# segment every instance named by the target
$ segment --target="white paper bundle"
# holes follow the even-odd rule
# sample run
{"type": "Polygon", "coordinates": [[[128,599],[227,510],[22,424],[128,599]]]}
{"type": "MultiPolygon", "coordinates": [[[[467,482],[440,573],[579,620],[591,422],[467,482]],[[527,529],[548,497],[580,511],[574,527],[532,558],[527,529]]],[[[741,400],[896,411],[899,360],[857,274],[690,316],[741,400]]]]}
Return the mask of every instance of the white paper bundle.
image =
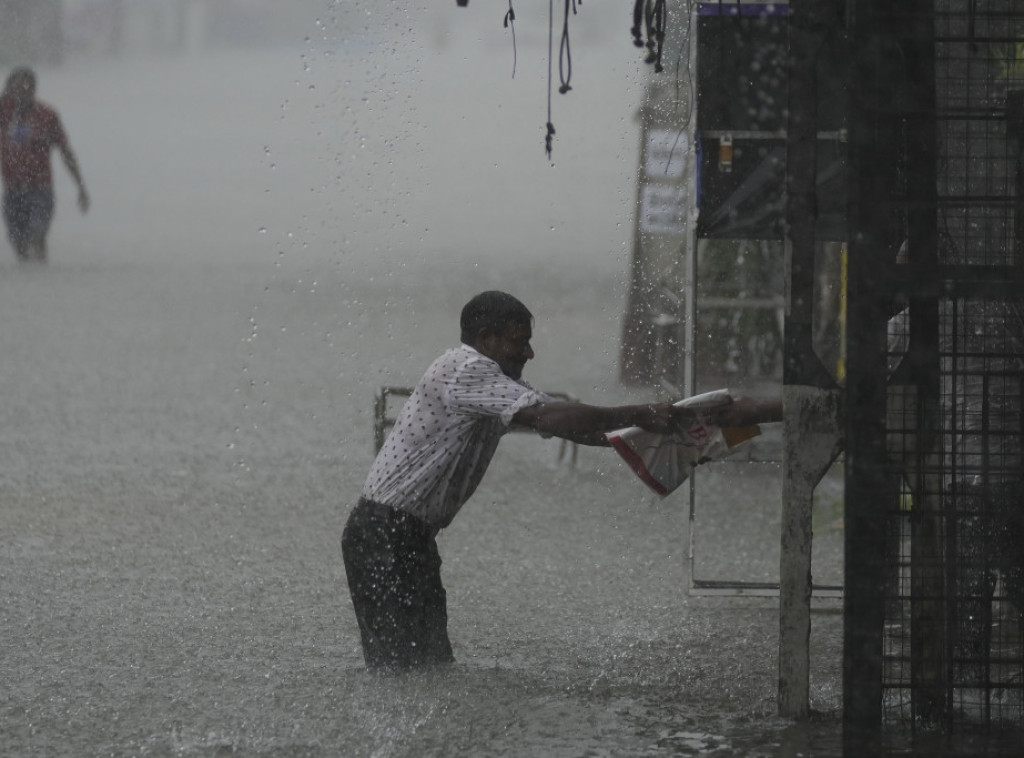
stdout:
{"type": "Polygon", "coordinates": [[[666,496],[684,483],[698,464],[721,459],[733,453],[746,441],[760,434],[760,427],[720,427],[709,422],[709,413],[700,411],[731,402],[730,390],[722,389],[694,396],[674,404],[696,410],[696,418],[688,422],[677,434],[659,434],[632,427],[605,434],[612,446],[646,485],[661,496],[666,496]]]}

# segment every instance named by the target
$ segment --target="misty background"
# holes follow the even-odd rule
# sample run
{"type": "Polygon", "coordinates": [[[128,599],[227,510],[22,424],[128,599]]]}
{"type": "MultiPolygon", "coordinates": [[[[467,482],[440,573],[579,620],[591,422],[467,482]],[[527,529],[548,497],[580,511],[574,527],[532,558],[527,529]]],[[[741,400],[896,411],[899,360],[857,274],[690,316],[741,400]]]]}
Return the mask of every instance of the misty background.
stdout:
{"type": "MultiPolygon", "coordinates": [[[[118,54],[80,42],[56,69],[41,68],[39,95],[59,107],[97,196],[97,215],[119,209],[121,238],[157,258],[154,240],[186,236],[182,223],[209,236],[217,255],[183,244],[173,257],[251,261],[260,252],[300,252],[311,262],[360,257],[388,268],[412,262],[468,262],[515,257],[524,264],[570,260],[615,271],[627,262],[638,147],[636,115],[645,71],[628,39],[629,17],[611,3],[595,2],[573,19],[572,92],[553,96],[554,163],[543,154],[547,101],[547,14],[520,10],[515,25],[517,51],[499,13],[486,5],[410,7],[389,3],[290,2],[288,17],[274,3],[209,1],[206,6],[238,8],[237,30],[224,19],[202,34],[176,51],[154,41],[155,51],[144,48],[148,36],[140,18],[125,27],[138,30],[118,54]],[[280,19],[289,33],[266,28],[280,19]]],[[[105,216],[70,231],[63,213],[53,233],[74,236],[78,259],[114,255],[105,216]]],[[[170,4],[126,4],[138,14],[170,4]]],[[[63,239],[54,238],[55,257],[63,239]]]]}
{"type": "MultiPolygon", "coordinates": [[[[3,668],[1,753],[28,754],[551,755],[677,754],[686,750],[788,755],[789,725],[775,719],[775,601],[695,599],[686,596],[686,520],[682,499],[656,500],[608,450],[582,450],[575,468],[557,459],[558,443],[511,434],[474,500],[440,537],[457,666],[444,675],[381,681],[364,670],[338,547],[342,526],[373,458],[372,400],[381,384],[411,385],[436,355],[456,342],[461,304],[481,289],[500,287],[520,296],[536,316],[531,383],[599,403],[647,399],[649,391],[619,385],[617,363],[634,222],[641,103],[647,71],[629,37],[629,8],[606,0],[589,0],[571,20],[572,92],[552,95],[553,156],[543,152],[548,102],[548,8],[516,6],[515,47],[500,4],[427,3],[68,0],[61,55],[28,57],[38,74],[38,98],[57,107],[79,160],[93,206],[82,217],[64,167],[55,164],[57,208],[45,266],[18,266],[10,249],[0,256],[0,469],[3,668]],[[125,15],[113,37],[108,15],[118,4],[125,15]]],[[[709,576],[741,564],[751,580],[772,579],[778,568],[776,470],[713,477],[704,504],[723,519],[705,534],[709,576]]],[[[833,714],[838,707],[838,621],[827,616],[814,667],[813,707],[833,714]]]]}
{"type": "MultiPolygon", "coordinates": [[[[277,3],[235,0],[123,3],[116,46],[111,42],[114,1],[83,0],[64,4],[62,60],[38,65],[38,98],[57,107],[79,160],[93,203],[85,217],[73,207],[74,187],[58,160],[55,166],[57,205],[46,275],[88,298],[91,286],[114,290],[102,308],[139,298],[186,375],[199,371],[171,347],[220,329],[225,365],[237,353],[220,389],[251,396],[231,429],[255,426],[250,415],[276,395],[286,402],[292,388],[255,377],[261,360],[330,396],[337,376],[354,376],[361,396],[350,401],[368,414],[372,394],[381,383],[411,384],[434,354],[454,342],[460,304],[482,288],[500,287],[518,294],[537,315],[535,383],[575,394],[619,393],[616,365],[630,254],[638,147],[637,111],[646,72],[628,38],[629,18],[611,3],[594,2],[573,19],[572,92],[557,94],[558,60],[553,61],[552,119],[557,130],[550,162],[543,151],[548,95],[548,14],[520,10],[513,33],[484,2],[469,7],[327,2],[290,3],[287,15],[277,3]],[[134,271],[157,294],[144,296],[116,284],[118,272],[134,271]],[[303,300],[316,303],[316,320],[292,324],[288,311],[303,300]],[[200,302],[175,322],[174,302],[200,302]],[[169,40],[168,22],[176,17],[185,31],[169,40]],[[371,323],[388,335],[385,345],[364,329],[371,323]],[[320,372],[306,371],[312,356],[326,364],[320,372]],[[272,306],[270,292],[290,293],[272,306]]],[[[19,270],[12,257],[0,266],[10,287],[22,287],[17,278],[45,274],[19,270]]]]}
{"type": "MultiPolygon", "coordinates": [[[[647,72],[628,37],[629,15],[609,2],[593,2],[572,19],[572,92],[558,95],[558,60],[553,61],[552,120],[557,130],[550,162],[543,150],[548,98],[547,9],[519,9],[514,38],[498,12],[481,2],[469,7],[325,2],[289,3],[287,14],[275,3],[237,0],[125,3],[116,51],[102,28],[116,3],[85,0],[65,4],[65,59],[57,66],[40,65],[39,98],[58,107],[79,158],[94,204],[84,219],[71,207],[71,180],[57,167],[58,210],[51,235],[51,267],[202,264],[257,268],[276,281],[335,275],[349,282],[466,281],[456,300],[468,299],[483,282],[514,291],[534,309],[543,333],[545,309],[558,309],[566,291],[578,291],[582,274],[605,323],[604,363],[615,363],[631,247],[639,135],[636,117],[647,72]],[[189,31],[174,46],[167,41],[168,13],[181,7],[189,31]]],[[[423,322],[412,312],[394,312],[398,333],[423,322]]]]}

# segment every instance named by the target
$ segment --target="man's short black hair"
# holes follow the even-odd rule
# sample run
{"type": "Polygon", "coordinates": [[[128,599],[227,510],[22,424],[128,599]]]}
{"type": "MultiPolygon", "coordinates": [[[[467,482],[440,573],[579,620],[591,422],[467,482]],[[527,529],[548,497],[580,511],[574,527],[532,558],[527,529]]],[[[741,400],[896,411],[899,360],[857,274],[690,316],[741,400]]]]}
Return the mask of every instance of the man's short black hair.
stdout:
{"type": "Polygon", "coordinates": [[[475,296],[463,307],[460,318],[461,342],[473,346],[482,328],[496,334],[502,334],[510,327],[521,325],[531,326],[534,317],[523,303],[510,294],[499,291],[485,291],[475,296]]]}

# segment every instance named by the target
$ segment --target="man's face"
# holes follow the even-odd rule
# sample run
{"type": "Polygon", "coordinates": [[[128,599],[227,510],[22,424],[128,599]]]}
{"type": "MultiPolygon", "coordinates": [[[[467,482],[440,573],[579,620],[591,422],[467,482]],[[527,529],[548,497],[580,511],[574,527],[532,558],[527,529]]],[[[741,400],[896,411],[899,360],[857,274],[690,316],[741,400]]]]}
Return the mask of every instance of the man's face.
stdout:
{"type": "Polygon", "coordinates": [[[529,325],[516,324],[509,326],[500,333],[484,332],[475,347],[484,355],[497,362],[503,373],[514,379],[520,379],[526,362],[534,357],[534,353],[530,345],[532,330],[529,325]]]}

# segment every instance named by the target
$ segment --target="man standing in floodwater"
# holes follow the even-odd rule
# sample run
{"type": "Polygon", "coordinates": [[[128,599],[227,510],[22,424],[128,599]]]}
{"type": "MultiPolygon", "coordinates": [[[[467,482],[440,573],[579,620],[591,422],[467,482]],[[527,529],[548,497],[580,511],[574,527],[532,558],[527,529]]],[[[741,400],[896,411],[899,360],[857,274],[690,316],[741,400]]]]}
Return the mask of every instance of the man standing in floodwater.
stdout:
{"type": "MultiPolygon", "coordinates": [[[[447,631],[446,595],[440,576],[441,561],[435,539],[440,529],[447,527],[478,486],[503,435],[512,423],[582,444],[607,445],[605,433],[634,425],[658,433],[670,433],[694,412],[665,403],[604,407],[559,401],[533,388],[521,378],[524,365],[535,356],[530,345],[533,316],[519,300],[505,292],[487,291],[472,298],[461,311],[461,345],[444,353],[431,365],[410,396],[372,466],[358,502],[350,515],[342,537],[342,550],[366,666],[402,668],[454,661],[447,631]]],[[[740,399],[716,409],[711,422],[729,426],[743,426],[781,419],[781,403],[740,399]]]]}
{"type": "Polygon", "coordinates": [[[75,157],[56,111],[35,99],[36,79],[34,72],[27,68],[16,68],[10,73],[0,99],[0,159],[3,188],[3,214],[9,237],[19,261],[31,260],[46,261],[46,240],[54,210],[54,195],[50,153],[55,146],[60,152],[64,163],[78,187],[78,206],[84,214],[89,208],[89,198],[75,157]]]}

